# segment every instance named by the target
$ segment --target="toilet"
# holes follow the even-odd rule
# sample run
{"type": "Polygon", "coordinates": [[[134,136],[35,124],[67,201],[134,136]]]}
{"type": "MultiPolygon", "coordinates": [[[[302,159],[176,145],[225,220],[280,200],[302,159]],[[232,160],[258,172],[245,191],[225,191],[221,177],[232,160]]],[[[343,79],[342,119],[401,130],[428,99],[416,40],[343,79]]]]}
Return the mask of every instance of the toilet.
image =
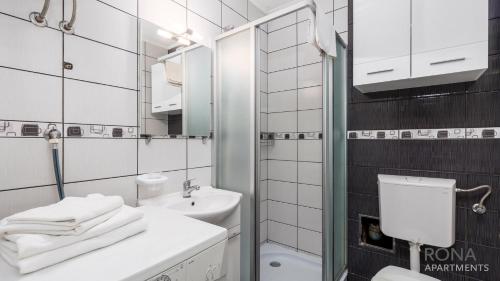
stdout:
{"type": "Polygon", "coordinates": [[[446,248],[452,246],[455,242],[455,206],[456,180],[446,179],[403,176],[385,175],[378,175],[380,218],[381,229],[384,235],[408,241],[410,245],[410,269],[393,266],[388,266],[380,270],[371,280],[376,281],[438,281],[440,280],[420,273],[420,246],[427,245],[446,248]]]}

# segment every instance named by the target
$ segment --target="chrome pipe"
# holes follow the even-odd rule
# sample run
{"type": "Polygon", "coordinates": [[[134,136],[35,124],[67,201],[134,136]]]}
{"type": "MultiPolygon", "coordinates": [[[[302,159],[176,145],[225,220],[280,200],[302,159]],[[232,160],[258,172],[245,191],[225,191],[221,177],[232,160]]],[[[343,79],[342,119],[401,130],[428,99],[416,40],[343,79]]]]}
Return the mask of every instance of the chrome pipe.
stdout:
{"type": "Polygon", "coordinates": [[[64,20],[60,22],[59,26],[62,31],[68,34],[73,34],[74,32],[74,25],[76,21],[77,5],[77,0],[73,0],[72,9],[72,13],[71,17],[69,21],[66,21],[64,20]]]}
{"type": "Polygon", "coordinates": [[[34,12],[30,13],[29,17],[32,23],[33,23],[38,26],[43,27],[47,26],[47,21],[46,16],[48,12],[50,5],[50,0],[45,0],[44,3],[43,7],[41,12],[34,12]]]}
{"type": "Polygon", "coordinates": [[[489,185],[481,185],[474,188],[468,189],[461,189],[457,188],[456,191],[457,192],[461,193],[459,192],[465,193],[474,192],[483,189],[487,189],[487,191],[482,197],[479,203],[474,204],[472,207],[473,211],[478,214],[482,214],[486,213],[486,206],[484,205],[484,201],[489,197],[492,192],[492,187],[489,185]]]}

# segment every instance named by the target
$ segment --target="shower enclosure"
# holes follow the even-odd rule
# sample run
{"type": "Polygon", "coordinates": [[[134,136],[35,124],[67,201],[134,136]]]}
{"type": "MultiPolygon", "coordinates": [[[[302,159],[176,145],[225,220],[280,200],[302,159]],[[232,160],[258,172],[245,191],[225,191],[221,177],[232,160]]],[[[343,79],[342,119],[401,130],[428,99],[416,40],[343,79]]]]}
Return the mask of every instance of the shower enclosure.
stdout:
{"type": "Polygon", "coordinates": [[[312,20],[310,11],[314,12],[314,6],[309,2],[302,2],[266,16],[258,20],[223,34],[216,38],[214,65],[214,125],[214,165],[213,186],[242,193],[241,212],[241,281],[301,280],[320,281],[340,280],[346,269],[346,91],[346,54],[345,45],[337,35],[337,55],[334,59],[307,42],[312,20]]]}

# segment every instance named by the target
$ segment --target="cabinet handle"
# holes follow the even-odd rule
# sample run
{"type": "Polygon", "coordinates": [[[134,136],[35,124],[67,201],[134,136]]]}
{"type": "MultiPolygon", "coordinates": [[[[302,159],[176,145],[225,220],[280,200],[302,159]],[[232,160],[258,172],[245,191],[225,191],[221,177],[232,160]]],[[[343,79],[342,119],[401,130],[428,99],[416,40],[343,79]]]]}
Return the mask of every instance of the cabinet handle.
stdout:
{"type": "Polygon", "coordinates": [[[466,58],[464,57],[460,57],[462,58],[459,58],[451,59],[438,61],[432,62],[431,61],[430,65],[435,65],[447,63],[462,61],[466,60],[466,58]]]}
{"type": "Polygon", "coordinates": [[[153,108],[161,108],[163,106],[156,106],[153,108]]]}
{"type": "Polygon", "coordinates": [[[370,75],[383,73],[390,72],[394,71],[395,70],[391,68],[391,69],[380,70],[371,72],[368,72],[367,75],[370,75]]]}
{"type": "Polygon", "coordinates": [[[174,103],[173,104],[169,104],[169,106],[173,106],[178,104],[174,103]]]}

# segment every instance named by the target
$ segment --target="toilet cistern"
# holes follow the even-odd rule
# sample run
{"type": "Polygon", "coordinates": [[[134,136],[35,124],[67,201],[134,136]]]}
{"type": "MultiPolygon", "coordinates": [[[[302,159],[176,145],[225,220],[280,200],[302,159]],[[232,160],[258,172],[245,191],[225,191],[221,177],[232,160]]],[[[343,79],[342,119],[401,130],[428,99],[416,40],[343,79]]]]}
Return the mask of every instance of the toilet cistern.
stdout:
{"type": "Polygon", "coordinates": [[[451,179],[445,179],[387,175],[378,175],[380,214],[382,232],[386,235],[408,241],[410,245],[410,257],[411,271],[420,272],[420,246],[425,244],[440,247],[451,247],[455,242],[455,227],[456,181],[451,179]]]}

